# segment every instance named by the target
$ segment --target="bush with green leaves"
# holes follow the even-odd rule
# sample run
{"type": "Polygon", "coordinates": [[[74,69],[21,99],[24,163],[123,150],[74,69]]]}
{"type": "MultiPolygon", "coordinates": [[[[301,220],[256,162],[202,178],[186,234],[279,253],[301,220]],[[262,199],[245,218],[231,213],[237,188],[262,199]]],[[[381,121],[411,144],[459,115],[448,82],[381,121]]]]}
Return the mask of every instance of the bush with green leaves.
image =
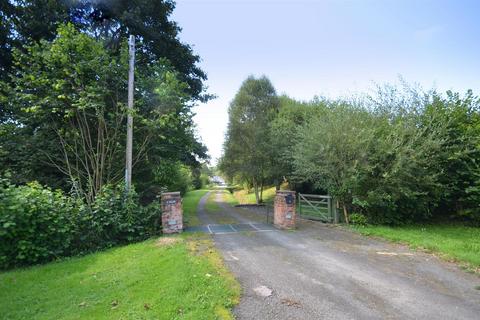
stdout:
{"type": "Polygon", "coordinates": [[[175,162],[169,161],[159,161],[156,165],[157,167],[155,173],[155,183],[152,185],[158,186],[161,192],[170,191],[179,191],[183,195],[189,190],[193,187],[192,177],[192,173],[190,168],[180,162],[176,161],[175,162]]]}
{"type": "Polygon", "coordinates": [[[22,186],[15,186],[0,180],[0,269],[9,268],[47,262],[61,257],[81,254],[131,242],[143,240],[157,234],[160,230],[160,206],[158,202],[145,207],[140,205],[134,191],[126,195],[123,186],[105,186],[92,204],[88,205],[81,198],[65,195],[62,191],[46,188],[35,182],[22,186]]]}
{"type": "Polygon", "coordinates": [[[73,248],[76,254],[111,247],[116,245],[129,243],[135,241],[140,241],[159,233],[160,229],[160,204],[157,202],[153,202],[147,206],[140,205],[137,194],[133,191],[126,195],[122,185],[115,186],[106,186],[89,207],[81,202],[78,214],[74,217],[75,235],[73,242],[73,248]]]}
{"type": "Polygon", "coordinates": [[[0,268],[6,268],[18,265],[25,265],[45,262],[70,253],[72,241],[75,235],[73,217],[78,209],[71,200],[61,192],[44,188],[37,183],[31,183],[25,186],[16,187],[3,182],[0,188],[0,268]]]}
{"type": "Polygon", "coordinates": [[[366,225],[368,221],[366,216],[360,213],[352,213],[349,218],[350,218],[350,222],[355,225],[361,226],[365,226],[366,225]]]}
{"type": "MultiPolygon", "coordinates": [[[[70,24],[58,26],[55,37],[38,42],[26,42],[23,47],[13,51],[13,67],[9,83],[0,83],[0,174],[11,173],[12,182],[19,184],[34,180],[65,191],[75,187],[90,204],[105,185],[122,183],[124,174],[123,166],[125,143],[123,132],[128,111],[125,104],[127,97],[128,51],[126,40],[118,43],[117,50],[112,53],[111,44],[105,38],[82,32],[70,24]]],[[[162,59],[145,64],[147,58],[144,51],[139,50],[135,75],[136,96],[133,115],[135,143],[133,150],[134,169],[132,180],[147,203],[156,190],[149,189],[154,185],[170,187],[163,182],[163,163],[172,163],[176,174],[183,179],[182,188],[187,184],[185,170],[200,165],[200,161],[207,158],[206,147],[197,140],[193,119],[190,89],[170,63],[162,59]]],[[[142,47],[142,38],[136,44],[142,47]]]]}
{"type": "Polygon", "coordinates": [[[480,221],[480,133],[480,99],[469,91],[464,97],[447,91],[446,96],[433,91],[424,91],[403,83],[403,87],[391,86],[380,87],[376,95],[356,100],[314,100],[306,104],[292,103],[283,104],[272,125],[272,141],[282,141],[282,130],[289,130],[295,139],[284,146],[277,143],[275,147],[282,163],[277,172],[298,185],[307,183],[314,187],[309,192],[327,192],[337,198],[347,222],[349,212],[363,213],[370,223],[395,225],[423,221],[431,219],[453,218],[476,222],[480,221]]]}

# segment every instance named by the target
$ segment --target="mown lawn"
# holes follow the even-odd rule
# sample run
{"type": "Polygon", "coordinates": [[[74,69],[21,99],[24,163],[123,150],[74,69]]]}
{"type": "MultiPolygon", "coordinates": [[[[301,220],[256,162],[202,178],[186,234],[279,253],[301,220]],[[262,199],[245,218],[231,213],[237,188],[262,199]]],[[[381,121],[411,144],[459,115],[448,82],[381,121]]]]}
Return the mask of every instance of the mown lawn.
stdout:
{"type": "Polygon", "coordinates": [[[396,242],[405,243],[416,249],[424,249],[438,254],[444,258],[464,263],[472,267],[478,271],[480,270],[480,228],[468,227],[460,225],[414,225],[397,227],[379,226],[354,227],[355,230],[365,235],[381,237],[396,242]]]}
{"type": "Polygon", "coordinates": [[[199,220],[196,213],[197,207],[200,199],[210,190],[202,189],[200,190],[195,190],[187,192],[184,196],[182,200],[183,210],[183,218],[185,226],[196,226],[200,224],[199,220]]]}
{"type": "Polygon", "coordinates": [[[238,303],[240,287],[233,277],[226,269],[210,238],[199,234],[170,237],[164,237],[77,258],[30,268],[0,273],[0,318],[5,319],[232,319],[230,308],[238,303]]]}

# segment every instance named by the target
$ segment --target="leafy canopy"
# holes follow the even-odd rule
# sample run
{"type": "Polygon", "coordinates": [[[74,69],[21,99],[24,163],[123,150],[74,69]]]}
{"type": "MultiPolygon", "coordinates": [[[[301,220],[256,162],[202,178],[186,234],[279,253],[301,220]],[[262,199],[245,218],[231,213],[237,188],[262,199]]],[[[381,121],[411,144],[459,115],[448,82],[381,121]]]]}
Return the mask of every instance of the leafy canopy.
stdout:
{"type": "MultiPolygon", "coordinates": [[[[0,150],[6,154],[5,167],[18,175],[18,183],[36,179],[54,186],[65,187],[70,184],[91,201],[104,184],[119,183],[123,178],[126,110],[125,106],[128,63],[126,44],[120,50],[120,56],[105,48],[104,42],[76,30],[73,25],[59,26],[57,37],[51,41],[44,40],[14,51],[14,68],[8,95],[9,120],[5,121],[0,132],[5,138],[0,150]],[[9,143],[18,139],[31,148],[24,148],[21,144],[9,143]],[[23,165],[29,169],[26,174],[22,174],[23,165]],[[57,169],[63,173],[59,182],[57,169]]],[[[157,166],[164,162],[179,162],[196,166],[199,160],[206,157],[206,148],[196,140],[189,101],[190,97],[185,91],[187,84],[180,80],[176,71],[160,61],[136,72],[136,96],[134,112],[135,164],[134,181],[142,182],[139,190],[144,190],[155,181],[161,186],[164,181],[156,181],[157,166]]]]}
{"type": "Polygon", "coordinates": [[[168,0],[122,0],[108,1],[86,0],[24,0],[20,1],[6,0],[0,3],[0,65],[1,77],[7,78],[5,74],[9,72],[13,66],[13,60],[12,53],[15,48],[21,48],[30,41],[37,42],[43,40],[52,41],[56,36],[56,31],[59,26],[66,23],[70,23],[79,31],[99,39],[105,39],[108,49],[120,55],[122,44],[126,42],[129,34],[137,36],[138,59],[137,68],[147,68],[151,64],[166,58],[178,74],[181,81],[189,84],[185,89],[193,99],[207,100],[212,96],[204,94],[205,88],[203,82],[207,78],[206,73],[196,65],[200,60],[198,55],[194,54],[190,46],[181,42],[178,37],[181,30],[177,24],[169,19],[175,7],[174,1],[168,0]]]}
{"type": "Polygon", "coordinates": [[[257,202],[262,201],[258,192],[260,187],[260,192],[265,182],[272,174],[270,170],[271,152],[269,136],[269,126],[278,108],[278,99],[274,88],[269,80],[264,76],[257,79],[250,75],[243,83],[229,107],[229,120],[224,148],[224,154],[220,162],[220,168],[227,176],[238,179],[249,184],[254,187],[257,200],[257,202]]]}

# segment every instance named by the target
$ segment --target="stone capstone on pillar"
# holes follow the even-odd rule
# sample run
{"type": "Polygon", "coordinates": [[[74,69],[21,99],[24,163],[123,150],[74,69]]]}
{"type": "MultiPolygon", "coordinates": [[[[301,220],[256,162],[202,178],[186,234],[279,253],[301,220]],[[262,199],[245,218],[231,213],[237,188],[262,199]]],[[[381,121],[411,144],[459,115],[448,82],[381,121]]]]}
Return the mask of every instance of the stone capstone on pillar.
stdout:
{"type": "Polygon", "coordinates": [[[168,234],[175,233],[179,233],[183,231],[183,218],[182,201],[181,197],[180,192],[169,192],[161,194],[162,220],[162,229],[163,233],[168,234]]]}
{"type": "Polygon", "coordinates": [[[295,191],[283,190],[278,190],[276,194],[274,202],[274,226],[281,229],[294,229],[296,224],[296,195],[295,191]]]}

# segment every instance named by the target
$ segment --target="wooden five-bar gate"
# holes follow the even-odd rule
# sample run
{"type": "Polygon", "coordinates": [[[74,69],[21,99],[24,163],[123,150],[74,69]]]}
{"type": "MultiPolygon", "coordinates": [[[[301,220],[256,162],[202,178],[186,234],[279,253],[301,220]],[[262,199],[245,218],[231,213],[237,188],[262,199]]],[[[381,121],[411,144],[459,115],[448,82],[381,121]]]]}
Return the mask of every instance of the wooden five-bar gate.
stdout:
{"type": "Polygon", "coordinates": [[[300,217],[313,220],[317,220],[330,223],[338,223],[338,215],[336,205],[334,200],[331,196],[325,195],[306,194],[298,193],[298,212],[300,217]]]}

